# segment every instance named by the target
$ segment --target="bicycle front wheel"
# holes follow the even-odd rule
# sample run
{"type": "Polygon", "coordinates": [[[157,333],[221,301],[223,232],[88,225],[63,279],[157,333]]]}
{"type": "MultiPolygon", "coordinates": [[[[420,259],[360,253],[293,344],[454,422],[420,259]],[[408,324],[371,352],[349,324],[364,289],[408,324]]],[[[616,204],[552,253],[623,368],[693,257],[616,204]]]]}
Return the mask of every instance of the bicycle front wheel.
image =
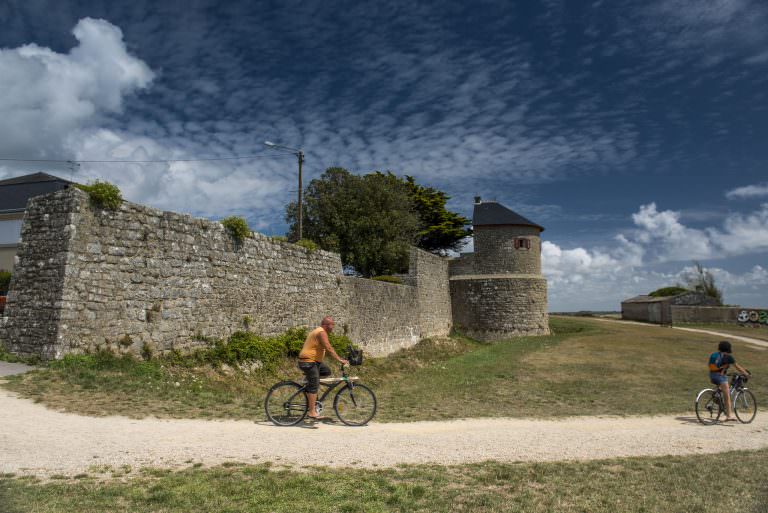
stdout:
{"type": "Polygon", "coordinates": [[[697,397],[695,407],[696,415],[698,419],[702,424],[709,425],[716,423],[722,413],[722,406],[718,396],[715,396],[715,391],[712,389],[705,389],[700,392],[697,397]]]}
{"type": "Polygon", "coordinates": [[[739,391],[735,396],[733,402],[733,407],[735,415],[741,423],[751,423],[755,418],[757,410],[756,400],[751,391],[745,389],[739,391]]]}
{"type": "Polygon", "coordinates": [[[336,395],[334,401],[334,410],[337,416],[344,424],[352,426],[361,426],[366,424],[375,416],[377,409],[377,401],[373,392],[366,386],[357,384],[352,386],[348,385],[341,389],[336,395]]]}
{"type": "Polygon", "coordinates": [[[302,421],[307,414],[308,406],[308,401],[303,387],[294,382],[289,381],[286,381],[275,384],[269,391],[265,400],[265,411],[268,419],[278,426],[290,426],[295,425],[302,421]]]}

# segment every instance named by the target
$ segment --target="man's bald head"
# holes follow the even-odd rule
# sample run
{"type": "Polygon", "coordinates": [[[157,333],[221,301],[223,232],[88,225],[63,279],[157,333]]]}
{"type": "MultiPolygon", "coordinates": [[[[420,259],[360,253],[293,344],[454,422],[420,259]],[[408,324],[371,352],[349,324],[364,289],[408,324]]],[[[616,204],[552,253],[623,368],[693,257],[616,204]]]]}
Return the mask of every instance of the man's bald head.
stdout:
{"type": "Polygon", "coordinates": [[[322,327],[328,332],[332,332],[335,324],[333,318],[329,316],[325,316],[322,320],[321,323],[321,327],[322,327]]]}

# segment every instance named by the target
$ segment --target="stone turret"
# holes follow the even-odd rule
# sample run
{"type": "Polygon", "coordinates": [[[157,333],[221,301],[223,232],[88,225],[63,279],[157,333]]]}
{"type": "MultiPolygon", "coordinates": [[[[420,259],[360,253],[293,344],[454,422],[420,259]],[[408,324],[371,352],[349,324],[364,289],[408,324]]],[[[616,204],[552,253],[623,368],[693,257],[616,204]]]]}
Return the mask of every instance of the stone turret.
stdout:
{"type": "Polygon", "coordinates": [[[547,307],[547,286],[545,278],[541,274],[541,240],[540,235],[544,228],[494,201],[482,201],[478,196],[475,200],[473,217],[474,239],[474,254],[466,254],[450,263],[450,279],[453,323],[458,330],[474,338],[489,341],[501,340],[516,336],[549,334],[547,307]]]}

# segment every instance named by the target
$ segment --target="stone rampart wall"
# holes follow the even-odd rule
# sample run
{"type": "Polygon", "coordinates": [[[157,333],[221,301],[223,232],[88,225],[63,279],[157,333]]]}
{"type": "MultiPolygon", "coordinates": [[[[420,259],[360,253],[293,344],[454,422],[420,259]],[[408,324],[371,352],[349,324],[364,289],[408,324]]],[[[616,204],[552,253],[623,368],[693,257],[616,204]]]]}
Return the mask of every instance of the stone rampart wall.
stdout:
{"type": "Polygon", "coordinates": [[[220,223],[125,203],[115,212],[94,209],[83,191],[70,189],[31,200],[25,220],[18,264],[0,333],[0,340],[14,352],[53,358],[103,347],[138,353],[147,345],[158,352],[206,344],[205,339],[225,337],[248,324],[249,330],[266,335],[279,333],[293,326],[316,326],[324,314],[336,317],[338,332],[344,331],[371,354],[383,354],[412,344],[421,337],[448,334],[451,324],[447,261],[414,249],[409,280],[417,286],[399,285],[342,276],[339,255],[323,251],[313,252],[257,234],[237,246],[220,223]]]}

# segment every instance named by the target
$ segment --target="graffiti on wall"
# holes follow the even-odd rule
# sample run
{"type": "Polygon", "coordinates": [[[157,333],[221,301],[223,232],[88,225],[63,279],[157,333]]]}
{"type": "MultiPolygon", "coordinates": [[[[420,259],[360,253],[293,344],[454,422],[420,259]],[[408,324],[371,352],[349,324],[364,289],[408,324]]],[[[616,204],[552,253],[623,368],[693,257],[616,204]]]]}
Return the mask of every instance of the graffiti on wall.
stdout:
{"type": "Polygon", "coordinates": [[[741,323],[753,323],[768,324],[768,310],[741,310],[738,315],[737,320],[741,323]]]}

